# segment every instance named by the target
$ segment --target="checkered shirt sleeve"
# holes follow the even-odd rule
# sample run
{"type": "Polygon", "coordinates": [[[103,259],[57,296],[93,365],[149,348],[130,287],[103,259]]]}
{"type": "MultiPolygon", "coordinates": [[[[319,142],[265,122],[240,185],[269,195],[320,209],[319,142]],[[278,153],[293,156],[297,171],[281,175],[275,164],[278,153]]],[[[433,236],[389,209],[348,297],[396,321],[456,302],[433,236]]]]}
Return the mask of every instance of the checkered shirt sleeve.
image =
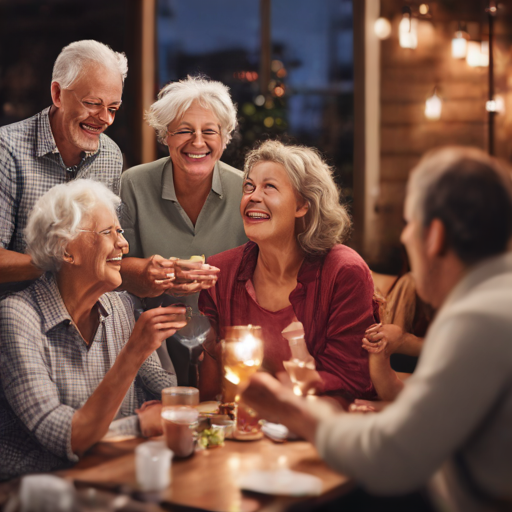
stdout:
{"type": "MultiPolygon", "coordinates": [[[[69,174],[56,145],[49,122],[49,107],[29,119],[9,125],[0,127],[0,247],[18,252],[25,252],[24,231],[31,211],[36,201],[53,186],[66,182],[69,174]]],[[[77,167],[76,178],[87,178],[102,182],[116,194],[119,194],[120,178],[123,166],[122,154],[118,146],[105,134],[101,134],[99,148],[96,152],[86,155],[77,167]]]]}

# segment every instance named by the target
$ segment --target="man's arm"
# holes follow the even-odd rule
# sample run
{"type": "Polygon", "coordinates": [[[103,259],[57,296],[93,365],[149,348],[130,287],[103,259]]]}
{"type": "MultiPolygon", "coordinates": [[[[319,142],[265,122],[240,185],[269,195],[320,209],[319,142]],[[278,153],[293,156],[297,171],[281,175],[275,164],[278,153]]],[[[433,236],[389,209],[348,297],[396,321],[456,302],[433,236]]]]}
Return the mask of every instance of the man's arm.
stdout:
{"type": "Polygon", "coordinates": [[[16,282],[37,279],[43,272],[33,264],[32,259],[29,255],[16,252],[1,248],[0,249],[0,283],[16,282]]]}

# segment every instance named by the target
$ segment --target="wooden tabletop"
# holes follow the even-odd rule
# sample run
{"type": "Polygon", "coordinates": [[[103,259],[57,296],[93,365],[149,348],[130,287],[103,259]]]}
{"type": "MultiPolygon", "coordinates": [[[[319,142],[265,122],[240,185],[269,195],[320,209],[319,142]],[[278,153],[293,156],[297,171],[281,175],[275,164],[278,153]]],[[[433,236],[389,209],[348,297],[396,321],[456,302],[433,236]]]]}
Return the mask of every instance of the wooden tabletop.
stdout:
{"type": "MultiPolygon", "coordinates": [[[[196,452],[190,459],[173,459],[171,487],[161,493],[161,503],[187,506],[202,510],[225,512],[285,511],[295,504],[300,504],[300,510],[314,509],[320,502],[345,493],[351,488],[351,484],[347,478],[329,469],[319,457],[315,449],[310,443],[299,441],[276,444],[267,439],[249,442],[226,441],[224,446],[196,452]],[[237,485],[237,476],[251,470],[270,470],[286,468],[314,475],[323,481],[322,497],[313,499],[270,496],[256,493],[242,492],[237,485]]],[[[59,472],[60,475],[78,481],[100,484],[125,484],[136,489],[134,447],[143,440],[135,439],[117,443],[100,443],[75,466],[69,470],[59,472]]],[[[163,510],[159,507],[151,510],[163,510]]]]}

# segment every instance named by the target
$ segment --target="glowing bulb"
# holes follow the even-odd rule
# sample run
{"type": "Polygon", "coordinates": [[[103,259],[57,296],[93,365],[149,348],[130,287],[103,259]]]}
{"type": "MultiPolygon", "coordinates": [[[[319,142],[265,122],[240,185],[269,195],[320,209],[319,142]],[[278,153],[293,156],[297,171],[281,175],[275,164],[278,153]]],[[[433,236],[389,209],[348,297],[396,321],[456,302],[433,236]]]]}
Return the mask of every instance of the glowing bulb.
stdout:
{"type": "Polygon", "coordinates": [[[489,112],[504,113],[505,109],[505,105],[504,100],[502,96],[495,96],[493,100],[490,100],[486,102],[486,110],[489,112]]]}
{"type": "Polygon", "coordinates": [[[481,43],[474,41],[469,41],[468,43],[466,59],[467,64],[472,67],[487,67],[489,64],[489,47],[487,41],[481,43]]]}
{"type": "Polygon", "coordinates": [[[404,15],[399,25],[399,43],[402,48],[416,49],[418,40],[417,35],[417,25],[418,23],[416,19],[412,18],[407,14],[404,15]]]}
{"type": "Polygon", "coordinates": [[[419,12],[421,15],[425,15],[429,12],[429,8],[428,4],[421,4],[419,7],[419,12]]]}
{"type": "Polygon", "coordinates": [[[468,46],[468,40],[467,42],[468,36],[466,32],[458,31],[454,34],[454,38],[452,40],[452,57],[456,59],[461,59],[466,58],[468,46]]]}
{"type": "Polygon", "coordinates": [[[441,115],[442,106],[442,102],[441,100],[434,90],[434,92],[432,96],[426,100],[425,109],[425,115],[428,119],[432,120],[436,120],[440,119],[441,115]]]}
{"type": "Polygon", "coordinates": [[[391,34],[391,24],[389,20],[385,18],[381,17],[375,21],[374,26],[374,31],[376,35],[379,39],[384,40],[388,38],[391,34]]]}

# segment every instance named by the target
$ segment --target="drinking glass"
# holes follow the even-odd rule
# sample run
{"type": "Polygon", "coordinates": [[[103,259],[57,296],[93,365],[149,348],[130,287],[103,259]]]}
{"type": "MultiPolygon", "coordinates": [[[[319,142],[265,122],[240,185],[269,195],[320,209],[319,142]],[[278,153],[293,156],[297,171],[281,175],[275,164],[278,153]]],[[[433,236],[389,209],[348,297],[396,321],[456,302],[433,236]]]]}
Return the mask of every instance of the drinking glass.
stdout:
{"type": "Polygon", "coordinates": [[[162,390],[162,406],[187,406],[194,407],[199,404],[199,390],[193,387],[179,386],[172,387],[169,387],[162,390]]]}
{"type": "Polygon", "coordinates": [[[259,419],[254,411],[240,402],[240,393],[247,385],[251,375],[258,371],[261,366],[263,358],[263,344],[260,326],[247,325],[249,326],[235,326],[227,327],[225,338],[222,342],[224,376],[228,387],[235,388],[235,402],[237,403],[236,438],[249,437],[260,434],[259,419]]]}
{"type": "Polygon", "coordinates": [[[141,490],[146,491],[160,491],[167,488],[171,483],[170,472],[173,452],[167,448],[163,441],[151,441],[138,445],[135,449],[136,477],[141,490]]]}
{"type": "Polygon", "coordinates": [[[195,431],[198,424],[198,420],[199,412],[192,406],[174,405],[162,408],[161,416],[163,430],[167,446],[174,453],[175,457],[181,458],[188,457],[194,453],[196,436],[195,431]]]}

